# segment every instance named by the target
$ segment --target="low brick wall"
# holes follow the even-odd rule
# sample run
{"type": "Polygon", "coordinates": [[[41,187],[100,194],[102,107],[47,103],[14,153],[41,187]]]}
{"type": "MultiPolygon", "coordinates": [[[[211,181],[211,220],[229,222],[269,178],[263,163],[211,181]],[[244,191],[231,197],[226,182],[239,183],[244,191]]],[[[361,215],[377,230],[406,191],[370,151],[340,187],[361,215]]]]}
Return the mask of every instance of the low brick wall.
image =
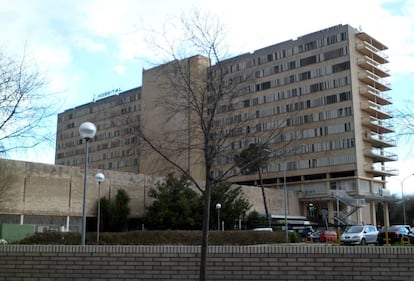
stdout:
{"type": "MultiPolygon", "coordinates": [[[[405,281],[414,280],[414,247],[390,247],[382,246],[352,247],[332,245],[298,245],[289,246],[210,246],[208,264],[208,280],[371,280],[398,280],[405,281]]],[[[200,246],[75,246],[53,245],[0,245],[0,280],[72,280],[172,280],[181,281],[198,279],[200,246]]]]}

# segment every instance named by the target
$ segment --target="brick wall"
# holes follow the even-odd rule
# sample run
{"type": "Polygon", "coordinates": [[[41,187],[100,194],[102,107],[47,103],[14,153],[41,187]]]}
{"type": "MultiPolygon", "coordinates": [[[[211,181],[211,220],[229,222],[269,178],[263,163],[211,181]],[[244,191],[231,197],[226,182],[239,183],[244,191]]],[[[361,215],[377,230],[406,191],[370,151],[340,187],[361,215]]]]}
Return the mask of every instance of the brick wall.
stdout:
{"type": "MultiPolygon", "coordinates": [[[[82,213],[83,193],[83,170],[79,167],[43,164],[19,161],[0,159],[1,168],[7,167],[7,174],[13,179],[5,185],[9,186],[2,192],[2,204],[0,204],[0,222],[1,215],[32,216],[38,216],[81,217],[82,213]],[[49,204],[44,204],[46,197],[49,204]]],[[[87,216],[95,216],[98,193],[98,185],[95,180],[95,174],[102,171],[105,175],[105,181],[101,183],[100,195],[109,199],[115,197],[118,189],[123,188],[130,197],[131,218],[142,217],[153,199],[148,196],[149,189],[163,179],[159,177],[153,177],[148,175],[128,173],[114,171],[89,169],[87,196],[86,200],[87,216]]],[[[266,194],[270,212],[274,214],[284,214],[284,195],[282,190],[266,188],[266,194]]],[[[243,191],[256,211],[264,213],[263,200],[261,189],[257,187],[244,186],[243,191]]],[[[295,192],[289,192],[289,215],[300,215],[299,202],[295,192]]],[[[3,222],[12,223],[3,218],[3,222]]],[[[23,218],[23,223],[33,223],[27,222],[23,218]]]]}
{"type": "MultiPolygon", "coordinates": [[[[414,280],[414,268],[413,263],[414,247],[381,247],[377,246],[359,247],[352,247],[329,245],[296,245],[292,246],[210,246],[209,255],[208,280],[371,280],[396,280],[407,281],[414,280]]],[[[96,280],[172,280],[181,281],[198,279],[198,271],[200,250],[200,246],[74,246],[52,245],[0,245],[0,280],[96,280]]]]}

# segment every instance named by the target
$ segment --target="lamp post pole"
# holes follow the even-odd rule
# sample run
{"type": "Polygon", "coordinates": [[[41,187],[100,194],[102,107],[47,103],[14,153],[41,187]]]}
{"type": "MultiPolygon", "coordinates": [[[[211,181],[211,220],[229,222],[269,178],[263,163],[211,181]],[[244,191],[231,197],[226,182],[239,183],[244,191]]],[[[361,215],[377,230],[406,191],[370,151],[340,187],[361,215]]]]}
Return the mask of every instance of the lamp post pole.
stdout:
{"type": "Polygon", "coordinates": [[[407,225],[406,211],[405,202],[405,198],[403,184],[404,186],[404,181],[413,175],[414,175],[414,174],[410,174],[401,181],[401,194],[402,200],[403,216],[403,221],[404,225],[407,225]]]}
{"type": "Polygon", "coordinates": [[[101,181],[102,183],[105,179],[105,178],[104,174],[100,173],[97,173],[95,176],[95,178],[98,183],[98,199],[97,216],[97,244],[99,244],[100,238],[99,240],[100,228],[100,212],[101,214],[100,207],[101,200],[100,197],[100,189],[101,181]]]}
{"type": "Polygon", "coordinates": [[[89,122],[85,122],[80,125],[79,130],[80,135],[83,140],[85,140],[85,154],[84,177],[83,199],[82,216],[82,226],[81,245],[85,245],[86,239],[86,204],[87,184],[88,164],[89,160],[88,149],[88,144],[89,140],[95,136],[96,132],[96,127],[93,123],[89,122]]]}
{"type": "Polygon", "coordinates": [[[285,224],[285,240],[287,244],[289,242],[288,227],[288,197],[286,181],[286,175],[287,163],[285,159],[284,168],[284,172],[283,176],[284,180],[284,206],[285,224]]]}
{"type": "Polygon", "coordinates": [[[218,227],[218,231],[220,231],[220,213],[221,205],[222,204],[218,203],[216,204],[216,208],[218,212],[218,224],[217,222],[218,227]]]}

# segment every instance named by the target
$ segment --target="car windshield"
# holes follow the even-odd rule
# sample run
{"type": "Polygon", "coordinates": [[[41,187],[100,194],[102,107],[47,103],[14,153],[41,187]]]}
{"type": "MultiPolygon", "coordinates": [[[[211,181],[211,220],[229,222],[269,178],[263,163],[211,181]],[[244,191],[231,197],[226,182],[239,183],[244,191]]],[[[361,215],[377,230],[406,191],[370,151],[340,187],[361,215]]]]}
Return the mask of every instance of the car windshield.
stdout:
{"type": "Polygon", "coordinates": [[[362,232],[363,228],[363,226],[353,226],[349,227],[345,232],[348,233],[358,233],[362,232]]]}
{"type": "MultiPolygon", "coordinates": [[[[388,228],[388,232],[394,232],[396,231],[401,232],[405,232],[404,229],[404,227],[398,226],[391,226],[388,228]]],[[[380,230],[383,232],[385,232],[385,227],[384,227],[380,230]]]]}

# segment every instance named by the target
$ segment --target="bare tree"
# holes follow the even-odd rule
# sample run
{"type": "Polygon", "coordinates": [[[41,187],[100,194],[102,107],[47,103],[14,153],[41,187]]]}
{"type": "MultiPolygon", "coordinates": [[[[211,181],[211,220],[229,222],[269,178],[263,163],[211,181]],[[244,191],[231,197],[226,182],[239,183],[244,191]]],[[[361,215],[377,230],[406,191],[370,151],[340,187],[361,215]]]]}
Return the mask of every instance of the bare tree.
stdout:
{"type": "Polygon", "coordinates": [[[262,196],[264,205],[265,213],[268,223],[268,227],[272,227],[271,226],[272,219],[268,209],[266,196],[264,188],[263,180],[262,175],[262,170],[267,164],[269,160],[271,152],[269,148],[262,144],[258,144],[252,143],[246,149],[242,150],[240,154],[236,154],[234,159],[237,166],[240,167],[242,174],[251,174],[258,173],[259,177],[260,184],[262,192],[262,196]]]}
{"type": "Polygon", "coordinates": [[[0,155],[4,155],[11,150],[31,148],[45,141],[49,141],[52,137],[47,129],[46,119],[54,115],[51,108],[53,108],[51,103],[52,99],[45,94],[45,81],[36,68],[34,63],[30,61],[25,54],[19,59],[15,59],[7,55],[0,50],[0,155]]]}
{"type": "Polygon", "coordinates": [[[414,135],[414,116],[413,105],[414,105],[412,101],[406,101],[406,106],[401,108],[402,107],[393,109],[395,117],[394,118],[398,127],[397,130],[397,134],[401,137],[405,137],[409,138],[414,135]]]}
{"type": "MultiPolygon", "coordinates": [[[[203,196],[202,242],[199,281],[206,281],[211,194],[212,186],[241,174],[242,167],[237,167],[233,158],[251,143],[256,143],[259,138],[263,144],[272,143],[272,149],[285,145],[280,136],[285,126],[285,121],[273,122],[273,127],[262,132],[256,131],[254,135],[248,134],[256,128],[255,111],[247,113],[242,101],[246,99],[246,86],[254,80],[253,70],[244,69],[242,76],[237,65],[246,59],[244,54],[227,60],[224,45],[225,32],[223,26],[214,18],[195,11],[192,16],[182,18],[180,26],[183,30],[184,37],[178,44],[165,38],[167,45],[161,45],[157,41],[154,48],[168,55],[169,62],[143,72],[142,116],[140,134],[145,145],[142,151],[142,160],[147,162],[141,166],[146,169],[151,165],[167,173],[172,169],[186,176],[196,186],[203,196]],[[240,140],[242,136],[245,144],[235,147],[235,142],[240,140]],[[193,52],[183,54],[182,49],[193,52]],[[162,166],[161,161],[168,164],[162,166]]],[[[246,167],[252,164],[246,161],[246,167]]],[[[258,159],[251,159],[253,163],[258,159]]],[[[267,121],[265,116],[262,121],[267,121]]]]}

